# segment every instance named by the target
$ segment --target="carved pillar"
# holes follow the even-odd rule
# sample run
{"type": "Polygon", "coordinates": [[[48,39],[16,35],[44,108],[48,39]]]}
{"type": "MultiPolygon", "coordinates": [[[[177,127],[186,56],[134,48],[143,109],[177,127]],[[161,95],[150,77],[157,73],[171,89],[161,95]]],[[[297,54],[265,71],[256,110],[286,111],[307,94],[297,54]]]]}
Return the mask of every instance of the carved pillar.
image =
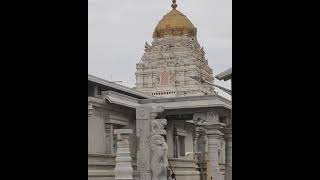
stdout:
{"type": "Polygon", "coordinates": [[[167,130],[166,138],[169,149],[168,150],[168,156],[169,158],[173,158],[174,156],[174,150],[173,135],[174,127],[172,122],[168,121],[167,130]]]}
{"type": "Polygon", "coordinates": [[[206,113],[207,126],[206,127],[207,131],[208,145],[208,153],[210,164],[210,170],[212,178],[212,180],[221,180],[221,175],[219,165],[219,150],[221,141],[220,141],[223,136],[223,134],[220,130],[224,127],[225,124],[219,122],[219,116],[217,113],[213,112],[210,112],[206,113]]]}
{"type": "Polygon", "coordinates": [[[225,180],[232,180],[232,127],[227,127],[224,131],[225,135],[226,147],[226,165],[225,180]]]}
{"type": "Polygon", "coordinates": [[[150,129],[150,120],[149,122],[150,117],[150,113],[151,109],[150,106],[141,106],[136,108],[136,123],[138,143],[139,144],[137,152],[137,170],[139,171],[140,175],[140,180],[151,180],[150,159],[150,147],[149,143],[150,129]]]}
{"type": "Polygon", "coordinates": [[[115,175],[115,179],[118,180],[132,180],[133,178],[132,173],[133,175],[133,170],[131,162],[132,160],[130,154],[130,150],[129,135],[132,134],[132,129],[115,129],[113,134],[117,134],[117,149],[115,163],[116,161],[115,170],[114,168],[115,175]]]}
{"type": "Polygon", "coordinates": [[[197,130],[197,129],[196,127],[193,133],[193,146],[194,160],[196,155],[196,154],[198,151],[197,145],[198,141],[199,133],[197,130]]]}
{"type": "Polygon", "coordinates": [[[221,175],[219,169],[219,153],[218,155],[220,144],[220,140],[223,134],[219,130],[223,127],[219,124],[211,124],[213,125],[209,125],[205,128],[207,128],[208,148],[208,154],[211,167],[210,172],[211,170],[212,180],[221,180],[221,175]]]}
{"type": "Polygon", "coordinates": [[[197,151],[203,154],[204,156],[206,152],[207,137],[206,136],[206,130],[202,128],[199,128],[199,135],[197,143],[197,151]]]}
{"type": "Polygon", "coordinates": [[[93,87],[94,89],[94,94],[93,95],[94,97],[98,97],[99,95],[99,87],[97,85],[93,87]]]}
{"type": "MultiPolygon", "coordinates": [[[[88,133],[89,131],[88,135],[90,133],[90,127],[89,129],[90,123],[90,121],[93,115],[93,107],[91,103],[88,103],[88,133]]],[[[88,153],[91,153],[91,146],[92,142],[90,141],[92,141],[90,137],[88,136],[88,153]]]]}
{"type": "Polygon", "coordinates": [[[105,124],[106,140],[106,154],[113,154],[113,128],[112,124],[107,123],[105,124]]]}
{"type": "MultiPolygon", "coordinates": [[[[136,123],[138,143],[137,160],[137,170],[139,171],[140,175],[140,180],[151,180],[151,158],[150,141],[151,135],[155,135],[151,133],[152,129],[151,128],[151,122],[153,122],[158,114],[163,111],[163,108],[159,106],[153,107],[150,105],[144,105],[136,108],[136,123]]],[[[165,130],[163,133],[165,134],[165,130]]]]}

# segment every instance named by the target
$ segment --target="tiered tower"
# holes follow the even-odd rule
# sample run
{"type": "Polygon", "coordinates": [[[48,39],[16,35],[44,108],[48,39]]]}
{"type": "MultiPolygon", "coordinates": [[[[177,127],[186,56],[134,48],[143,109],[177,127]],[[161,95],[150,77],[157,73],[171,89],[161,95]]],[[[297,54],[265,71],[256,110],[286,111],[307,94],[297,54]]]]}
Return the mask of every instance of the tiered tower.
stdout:
{"type": "Polygon", "coordinates": [[[177,5],[175,0],[173,0],[172,9],[169,13],[165,15],[155,28],[151,45],[146,42],[145,47],[145,52],[140,61],[136,66],[136,89],[150,95],[162,97],[188,96],[207,95],[215,94],[213,87],[209,85],[200,83],[189,77],[193,76],[199,77],[213,83],[213,70],[208,66],[208,61],[205,57],[205,53],[203,49],[197,41],[197,29],[186,16],[177,10],[177,5]]]}

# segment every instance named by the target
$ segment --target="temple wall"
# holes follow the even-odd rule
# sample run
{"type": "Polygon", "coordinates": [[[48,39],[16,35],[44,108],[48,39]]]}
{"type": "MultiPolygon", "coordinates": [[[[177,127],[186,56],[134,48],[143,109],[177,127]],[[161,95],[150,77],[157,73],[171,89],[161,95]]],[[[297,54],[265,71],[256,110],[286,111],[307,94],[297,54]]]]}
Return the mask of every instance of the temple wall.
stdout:
{"type": "MultiPolygon", "coordinates": [[[[92,106],[92,114],[88,116],[88,180],[114,180],[115,175],[114,172],[115,165],[116,139],[113,134],[113,129],[132,129],[134,133],[130,137],[130,149],[132,160],[132,164],[134,172],[133,176],[135,180],[140,180],[140,175],[137,169],[137,155],[138,143],[136,134],[136,114],[135,109],[108,103],[101,98],[97,97],[89,97],[88,101],[92,106]]],[[[194,158],[193,135],[194,125],[181,120],[168,120],[166,139],[169,148],[168,153],[169,161],[173,170],[176,175],[177,180],[200,180],[201,173],[197,162],[194,158]],[[181,140],[184,139],[184,147],[181,146],[181,140]],[[175,151],[181,151],[185,154],[178,152],[175,156],[175,151]],[[176,140],[174,141],[175,136],[176,136],[176,140]]],[[[221,170],[224,170],[224,161],[225,157],[224,154],[221,158],[221,170]]],[[[207,145],[202,148],[207,152],[207,145]]],[[[203,165],[204,172],[207,168],[203,165]]],[[[206,171],[202,174],[206,177],[206,171]]],[[[221,144],[223,150],[225,145],[221,144]]]]}
{"type": "Polygon", "coordinates": [[[196,161],[194,160],[187,160],[183,159],[169,158],[169,160],[173,169],[173,170],[176,175],[176,179],[179,180],[200,180],[200,173],[197,169],[196,161]]]}
{"type": "Polygon", "coordinates": [[[197,162],[194,158],[193,153],[193,136],[192,134],[193,130],[193,126],[189,123],[187,123],[183,121],[171,120],[173,121],[169,121],[167,131],[167,141],[169,148],[169,161],[173,170],[173,171],[176,175],[177,180],[200,180],[200,173],[198,169],[197,162]],[[180,153],[181,149],[180,150],[179,144],[177,147],[175,143],[181,144],[180,143],[182,142],[174,142],[172,139],[174,138],[174,134],[184,137],[184,150],[185,154],[183,157],[180,153]],[[178,157],[174,157],[174,151],[178,151],[178,157]],[[175,128],[176,132],[173,132],[175,128]]]}
{"type": "Polygon", "coordinates": [[[104,101],[101,97],[88,97],[88,103],[92,104],[92,115],[88,117],[88,180],[114,180],[115,178],[114,168],[115,168],[116,139],[113,134],[113,130],[119,128],[128,128],[133,129],[134,135],[130,137],[130,145],[131,155],[133,160],[132,164],[134,171],[134,175],[133,173],[134,180],[139,180],[139,174],[136,170],[136,145],[137,147],[135,132],[135,111],[134,109],[121,106],[113,104],[109,104],[104,101]]]}
{"type": "Polygon", "coordinates": [[[104,119],[100,116],[100,112],[98,111],[94,111],[92,116],[88,118],[88,152],[92,153],[101,154],[105,153],[106,151],[106,143],[105,136],[106,138],[105,129],[105,124],[104,119]]]}

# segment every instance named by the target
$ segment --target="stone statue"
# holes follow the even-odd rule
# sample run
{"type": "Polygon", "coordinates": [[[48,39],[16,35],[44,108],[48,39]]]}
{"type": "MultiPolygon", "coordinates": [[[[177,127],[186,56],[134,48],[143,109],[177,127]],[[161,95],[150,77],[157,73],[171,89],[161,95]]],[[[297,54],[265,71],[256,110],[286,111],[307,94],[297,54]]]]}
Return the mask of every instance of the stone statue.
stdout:
{"type": "Polygon", "coordinates": [[[204,47],[202,46],[200,50],[201,57],[202,59],[205,55],[204,47]]]}
{"type": "Polygon", "coordinates": [[[145,42],[145,50],[147,50],[151,48],[151,46],[147,43],[149,42],[145,42]]]}
{"type": "Polygon", "coordinates": [[[152,121],[151,124],[151,132],[152,134],[156,134],[165,135],[166,133],[166,131],[164,129],[167,124],[167,120],[165,119],[156,119],[152,121]]]}
{"type": "MultiPolygon", "coordinates": [[[[151,121],[151,136],[150,140],[151,158],[151,164],[152,180],[167,180],[167,176],[168,158],[167,154],[168,152],[168,147],[163,136],[161,136],[166,134],[166,130],[164,129],[167,124],[167,120],[165,119],[155,119],[151,121]]],[[[159,111],[161,111],[161,107],[159,107],[155,108],[159,111]]]]}
{"type": "Polygon", "coordinates": [[[150,140],[151,156],[151,164],[152,180],[167,180],[167,175],[168,159],[167,157],[168,147],[163,136],[156,134],[157,135],[153,135],[150,140]]]}

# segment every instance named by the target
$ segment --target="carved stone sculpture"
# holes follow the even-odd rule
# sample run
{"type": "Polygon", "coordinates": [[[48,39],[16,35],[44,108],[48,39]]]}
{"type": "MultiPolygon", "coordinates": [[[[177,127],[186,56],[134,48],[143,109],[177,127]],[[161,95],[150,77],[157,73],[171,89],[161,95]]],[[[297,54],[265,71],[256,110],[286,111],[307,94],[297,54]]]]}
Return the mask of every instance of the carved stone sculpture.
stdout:
{"type": "Polygon", "coordinates": [[[167,180],[167,173],[168,161],[167,157],[168,147],[163,136],[156,134],[157,135],[153,135],[150,140],[150,146],[152,155],[151,156],[151,164],[152,180],[167,180]]]}
{"type": "Polygon", "coordinates": [[[161,177],[155,180],[162,180],[162,177],[165,177],[166,179],[166,170],[164,175],[162,171],[159,172],[155,167],[163,167],[168,163],[167,156],[167,145],[164,138],[160,134],[166,134],[164,129],[167,123],[165,119],[155,119],[159,114],[164,111],[164,107],[160,105],[143,105],[136,108],[136,118],[137,122],[136,123],[138,143],[137,160],[137,169],[140,175],[140,180],[154,180],[152,176],[161,177]],[[161,140],[155,141],[158,137],[161,140]],[[150,148],[152,144],[153,148],[150,148]],[[157,143],[160,141],[162,143],[157,143]]]}
{"type": "Polygon", "coordinates": [[[151,164],[152,180],[167,180],[167,176],[168,158],[168,147],[163,136],[161,136],[166,134],[166,133],[165,129],[164,129],[167,124],[167,120],[165,119],[155,119],[151,121],[151,136],[150,140],[151,158],[151,164]]]}
{"type": "Polygon", "coordinates": [[[145,43],[145,48],[146,50],[151,48],[151,47],[146,41],[145,43]]]}
{"type": "Polygon", "coordinates": [[[156,134],[165,135],[166,133],[166,131],[164,129],[167,124],[167,120],[165,119],[156,119],[152,121],[151,124],[151,128],[152,134],[156,134]]]}
{"type": "Polygon", "coordinates": [[[171,72],[170,73],[170,84],[174,84],[175,82],[175,73],[171,72]]]}

